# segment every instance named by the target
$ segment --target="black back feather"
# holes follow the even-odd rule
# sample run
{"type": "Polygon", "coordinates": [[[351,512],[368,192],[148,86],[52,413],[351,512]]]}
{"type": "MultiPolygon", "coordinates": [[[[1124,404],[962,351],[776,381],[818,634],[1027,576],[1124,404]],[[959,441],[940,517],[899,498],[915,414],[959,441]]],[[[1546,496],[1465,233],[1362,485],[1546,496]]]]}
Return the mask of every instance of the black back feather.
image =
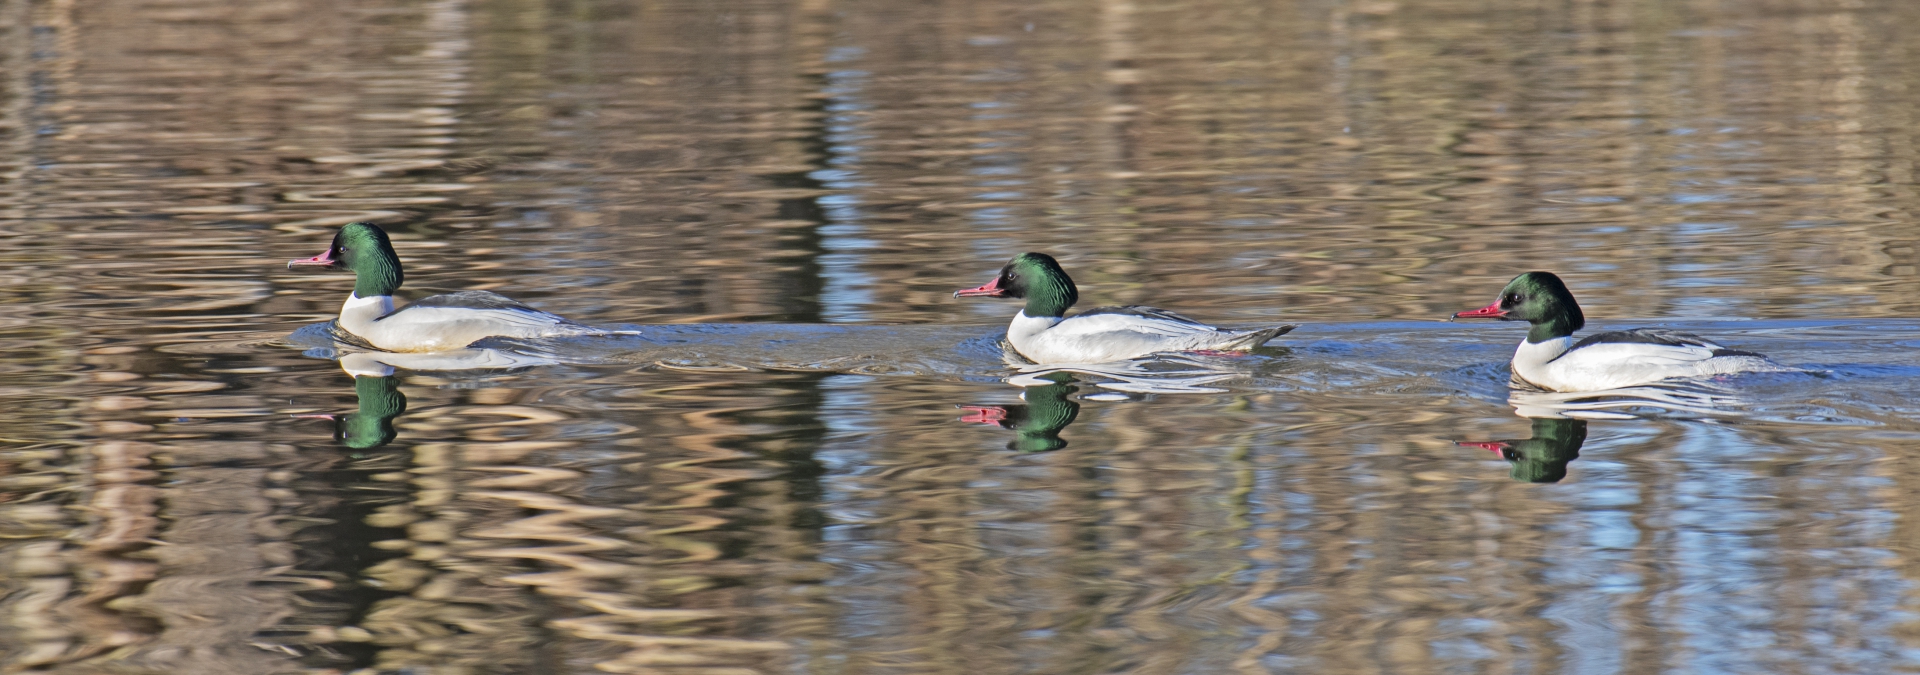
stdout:
{"type": "Polygon", "coordinates": [[[1700,347],[1714,349],[1720,349],[1718,345],[1692,334],[1658,328],[1636,328],[1627,330],[1603,332],[1591,335],[1579,340],[1569,351],[1594,344],[1650,344],[1685,347],[1700,347]]]}

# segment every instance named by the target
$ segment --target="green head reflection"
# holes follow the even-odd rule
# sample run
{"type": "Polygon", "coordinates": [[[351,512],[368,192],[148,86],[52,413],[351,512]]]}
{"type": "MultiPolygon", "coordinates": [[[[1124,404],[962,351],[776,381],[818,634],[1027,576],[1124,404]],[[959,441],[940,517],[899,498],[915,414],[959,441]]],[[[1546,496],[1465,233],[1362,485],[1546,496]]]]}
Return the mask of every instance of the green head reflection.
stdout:
{"type": "Polygon", "coordinates": [[[406,411],[407,400],[398,388],[398,378],[363,376],[355,378],[355,388],[359,404],[358,411],[338,417],[335,421],[335,438],[351,449],[366,449],[383,446],[394,440],[397,434],[393,424],[394,418],[406,411]]]}
{"type": "Polygon", "coordinates": [[[1023,405],[960,406],[970,412],[962,421],[997,425],[1015,431],[1015,438],[1007,444],[1008,449],[1024,452],[1046,452],[1063,448],[1069,443],[1058,434],[1075,420],[1081,405],[1069,397],[1078,390],[1070,384],[1074,379],[1064,374],[1057,374],[1053,384],[1026,388],[1022,393],[1023,405]]]}
{"type": "Polygon", "coordinates": [[[335,421],[335,438],[351,449],[366,449],[384,446],[398,436],[392,421],[407,410],[407,400],[399,390],[398,369],[437,371],[509,370],[552,362],[538,357],[523,357],[491,349],[463,349],[428,353],[356,352],[340,356],[340,368],[354,379],[359,408],[356,412],[343,415],[303,415],[299,417],[325,417],[335,421]]]}
{"type": "Polygon", "coordinates": [[[1566,477],[1568,464],[1577,458],[1587,434],[1587,422],[1581,419],[1559,418],[1533,418],[1532,423],[1532,438],[1486,442],[1461,442],[1460,445],[1480,448],[1495,452],[1511,464],[1510,477],[1515,480],[1532,483],[1554,483],[1566,477]]]}

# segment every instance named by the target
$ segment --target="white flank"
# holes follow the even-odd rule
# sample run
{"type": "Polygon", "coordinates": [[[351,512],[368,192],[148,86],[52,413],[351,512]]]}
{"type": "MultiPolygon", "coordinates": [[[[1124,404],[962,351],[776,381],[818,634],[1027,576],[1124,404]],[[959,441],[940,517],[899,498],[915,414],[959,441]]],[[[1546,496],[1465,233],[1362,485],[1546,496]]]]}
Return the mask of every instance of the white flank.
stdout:
{"type": "Polygon", "coordinates": [[[394,352],[434,352],[459,349],[485,337],[537,337],[574,332],[577,328],[565,323],[560,317],[542,312],[520,309],[489,309],[442,306],[410,306],[398,312],[393,311],[394,300],[390,295],[359,298],[355,293],[343,304],[339,320],[339,327],[381,349],[394,352]]]}
{"type": "Polygon", "coordinates": [[[1645,384],[1673,378],[1701,377],[1734,373],[1792,370],[1759,356],[1739,355],[1714,356],[1717,346],[1656,344],[1631,342],[1593,344],[1567,352],[1574,340],[1571,336],[1535,344],[1523,341],[1515,353],[1512,364],[1514,374],[1529,383],[1548,390],[1563,392],[1597,391],[1645,384]]]}
{"type": "Polygon", "coordinates": [[[1021,355],[1039,364],[1085,364],[1114,362],[1159,353],[1214,349],[1231,349],[1236,341],[1243,339],[1249,333],[1242,331],[1226,331],[1207,325],[1134,314],[1104,313],[1071,317],[1064,320],[1052,317],[1029,317],[1021,310],[1008,326],[1008,340],[1021,355]]]}

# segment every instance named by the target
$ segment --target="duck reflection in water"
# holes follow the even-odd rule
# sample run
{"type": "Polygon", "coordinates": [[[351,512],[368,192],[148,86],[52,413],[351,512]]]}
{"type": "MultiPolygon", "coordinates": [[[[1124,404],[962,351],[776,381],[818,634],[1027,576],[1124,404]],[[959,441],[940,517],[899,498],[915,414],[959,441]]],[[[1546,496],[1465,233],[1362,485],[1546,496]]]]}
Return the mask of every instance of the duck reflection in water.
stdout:
{"type": "Polygon", "coordinates": [[[323,414],[295,416],[302,418],[321,418],[334,420],[334,437],[349,448],[368,449],[387,445],[398,436],[392,420],[407,410],[407,399],[398,389],[397,368],[425,371],[506,370],[553,363],[547,360],[509,354],[490,349],[469,349],[429,354],[362,352],[346,354],[339,358],[340,367],[354,379],[359,408],[357,412],[341,415],[323,414]]]}
{"type": "Polygon", "coordinates": [[[1539,417],[1532,419],[1532,438],[1483,442],[1456,442],[1460,445],[1492,451],[1511,464],[1509,476],[1514,480],[1532,483],[1553,483],[1561,480],[1567,475],[1567,465],[1578,457],[1587,434],[1587,420],[1559,417],[1539,417]]]}
{"type": "Polygon", "coordinates": [[[407,400],[398,388],[398,378],[382,376],[361,376],[354,379],[359,405],[358,411],[341,415],[324,415],[302,416],[331,418],[334,423],[334,438],[347,447],[355,449],[369,449],[383,446],[393,441],[398,436],[392,421],[406,410],[407,400]]]}
{"type": "Polygon", "coordinates": [[[398,378],[393,376],[395,369],[391,366],[380,362],[370,354],[348,354],[341,359],[342,368],[353,378],[358,402],[358,411],[342,415],[320,414],[295,416],[301,418],[319,418],[332,420],[334,424],[334,438],[347,447],[354,449],[369,449],[383,446],[393,441],[398,436],[392,420],[407,410],[407,399],[399,390],[398,378]]]}
{"type": "Polygon", "coordinates": [[[1024,452],[1048,452],[1066,447],[1069,442],[1059,437],[1059,433],[1076,419],[1081,405],[1069,397],[1079,390],[1070,384],[1075,380],[1064,373],[1054,373],[1044,378],[1047,384],[1026,387],[1020,395],[1025,404],[1007,405],[960,405],[971,414],[959,418],[965,422],[993,424],[1015,432],[1015,438],[1006,445],[1008,449],[1024,452]]]}

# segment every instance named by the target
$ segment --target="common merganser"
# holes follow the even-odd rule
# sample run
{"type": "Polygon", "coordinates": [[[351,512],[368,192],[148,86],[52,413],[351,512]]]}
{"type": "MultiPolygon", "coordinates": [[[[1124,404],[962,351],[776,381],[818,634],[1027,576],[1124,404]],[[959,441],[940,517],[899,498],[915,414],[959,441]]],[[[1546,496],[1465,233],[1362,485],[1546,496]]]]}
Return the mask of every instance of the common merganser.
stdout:
{"type": "Polygon", "coordinates": [[[1005,265],[995,279],[980,287],[956,291],[954,297],[1007,297],[1027,300],[1026,307],[1013,318],[1006,337],[1019,354],[1037,363],[1102,363],[1130,359],[1157,353],[1193,351],[1249,351],[1297,327],[1291,324],[1255,330],[1220,329],[1169,311],[1143,306],[1118,306],[1094,308],[1065,319],[1063,315],[1078,299],[1076,286],[1055,259],[1045,254],[1028,252],[1015,257],[1005,265]]]}
{"type": "Polygon", "coordinates": [[[1519,346],[1511,362],[1513,376],[1529,384],[1552,391],[1569,392],[1613,389],[1675,378],[1698,377],[1747,372],[1792,371],[1755,352],[1730,349],[1695,335],[1663,329],[1641,328],[1595,334],[1575,342],[1572,333],[1584,327],[1584,317],[1575,299],[1558,277],[1551,273],[1535,271],[1520,275],[1507,284],[1496,301],[1480,309],[1455,313],[1453,318],[1487,318],[1529,321],[1532,328],[1519,346]]]}
{"type": "Polygon", "coordinates": [[[340,228],[327,251],[311,258],[289,261],[289,267],[304,266],[352,270],[356,275],[356,287],[342,306],[337,326],[378,348],[396,352],[426,352],[459,349],[486,337],[514,337],[521,338],[603,334],[600,330],[585,326],[487,291],[466,291],[427,297],[395,311],[393,293],[403,282],[401,263],[384,231],[373,224],[355,221],[340,228]]]}

